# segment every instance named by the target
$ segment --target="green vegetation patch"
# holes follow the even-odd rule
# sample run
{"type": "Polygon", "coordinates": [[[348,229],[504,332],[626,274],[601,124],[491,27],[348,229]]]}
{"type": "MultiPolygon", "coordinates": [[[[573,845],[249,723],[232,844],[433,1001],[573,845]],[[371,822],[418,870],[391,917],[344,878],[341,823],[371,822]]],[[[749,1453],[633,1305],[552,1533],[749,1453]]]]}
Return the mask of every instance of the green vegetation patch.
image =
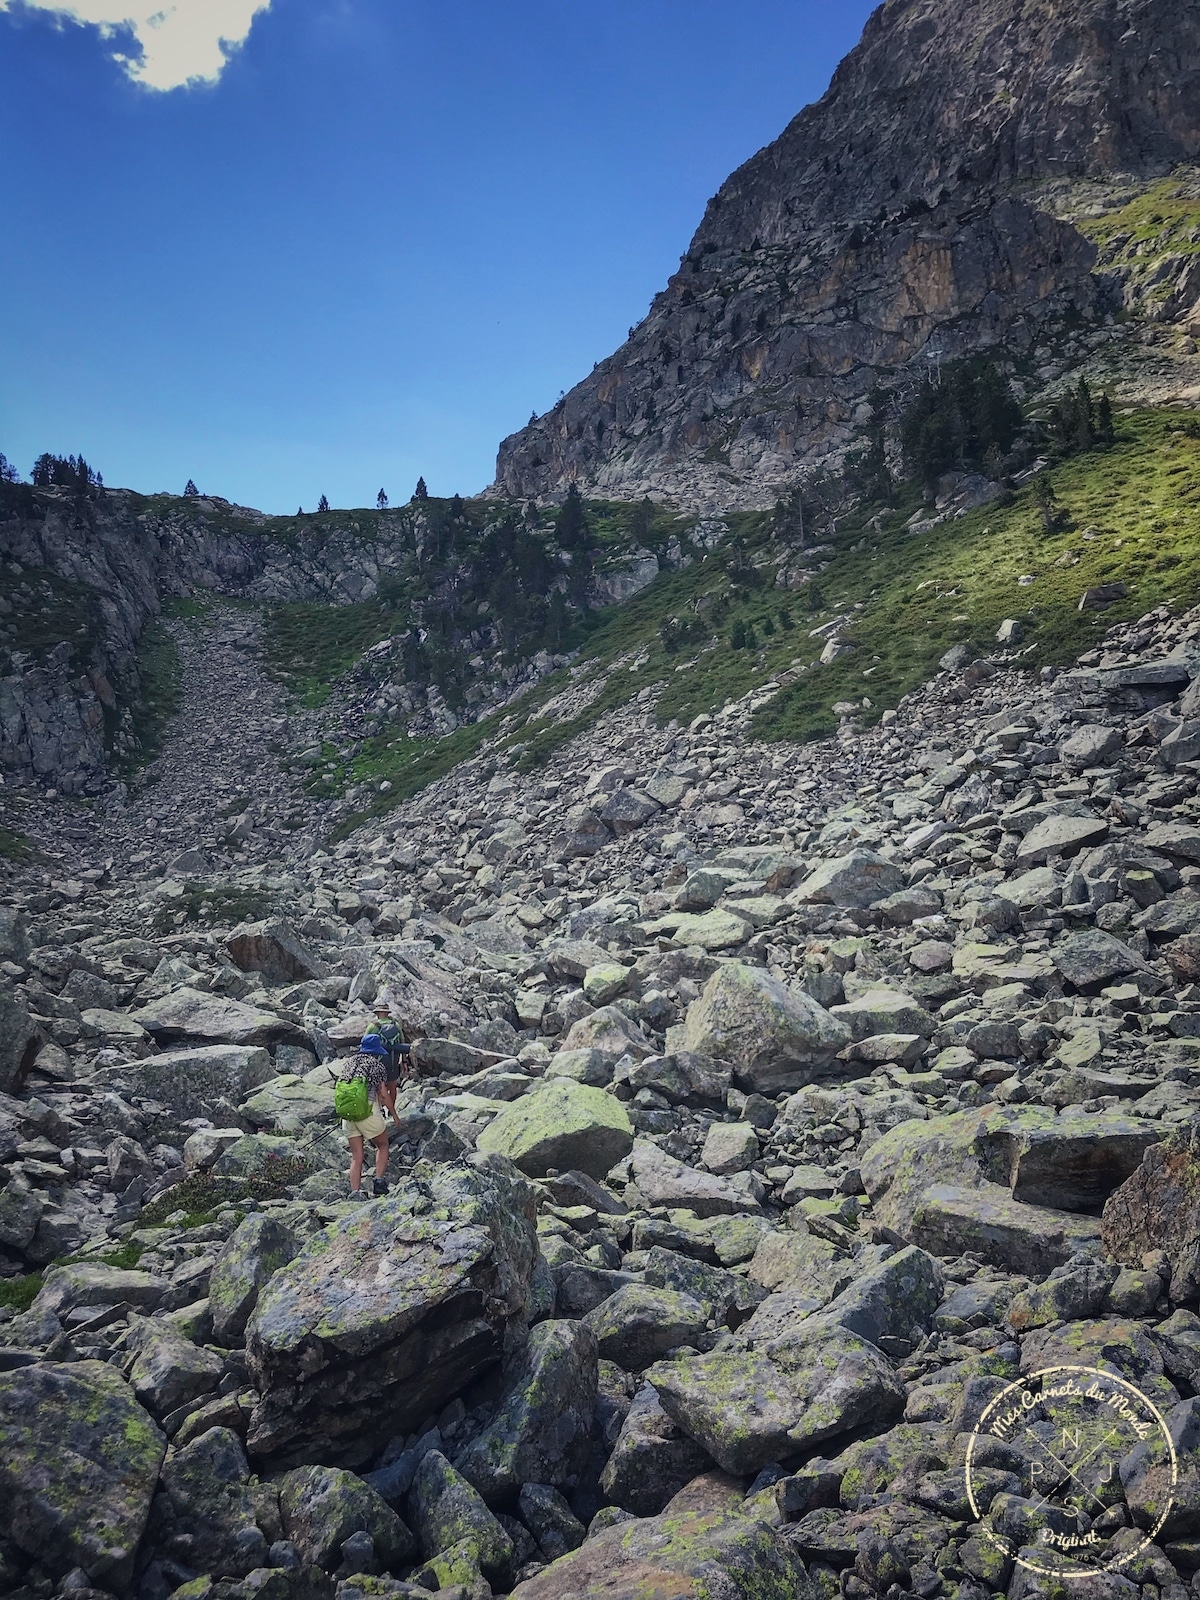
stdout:
{"type": "MultiPolygon", "coordinates": [[[[412,740],[390,729],[348,756],[328,746],[309,786],[321,794],[367,785],[373,794],[337,831],[343,837],[367,817],[384,813],[477,752],[505,754],[519,770],[529,770],[644,688],[656,686],[658,718],[686,722],[772,683],[783,683],[752,719],[756,737],[801,742],[836,732],[839,702],[855,707],[868,725],[935,673],[941,656],[956,642],[991,651],[1000,622],[1013,617],[1025,626],[1022,664],[1030,669],[1069,662],[1096,642],[1108,627],[1166,603],[1181,611],[1200,600],[1200,417],[1176,410],[1143,410],[1118,417],[1115,442],[1076,453],[992,504],[923,531],[907,526],[923,507],[920,485],[910,482],[838,519],[836,535],[809,532],[809,551],[799,545],[794,524],[766,512],[727,515],[728,535],[718,550],[701,551],[688,543],[688,524],[670,513],[654,513],[655,538],[679,536],[694,558],[679,571],[666,571],[627,603],[591,613],[572,622],[573,665],[548,676],[518,703],[438,740],[412,740]],[[1078,610],[1085,589],[1116,582],[1127,584],[1128,595],[1100,612],[1078,610]],[[547,704],[565,689],[599,688],[577,714],[560,719],[547,704]],[[819,659],[833,631],[855,648],[825,666],[819,659]]],[[[638,508],[587,504],[591,529],[623,530],[638,508]]]]}
{"type": "Polygon", "coordinates": [[[309,707],[321,706],[328,699],[333,682],[375,644],[390,636],[397,622],[390,610],[376,602],[347,605],[296,603],[274,605],[268,610],[264,637],[268,667],[309,707]]]}
{"type": "Polygon", "coordinates": [[[194,1173],[155,1199],[140,1212],[137,1224],[139,1229],[163,1224],[170,1217],[182,1211],[184,1218],[178,1225],[184,1229],[206,1225],[214,1220],[219,1210],[249,1199],[260,1203],[288,1198],[290,1190],[311,1175],[314,1169],[304,1158],[267,1155],[260,1170],[249,1178],[217,1176],[211,1173],[194,1173]]]}
{"type": "MultiPolygon", "coordinates": [[[[815,665],[758,713],[753,726],[761,737],[803,740],[835,732],[834,703],[870,701],[863,714],[869,723],[933,673],[943,652],[958,642],[993,648],[999,622],[1011,617],[1024,622],[1028,636],[1023,665],[1064,665],[1086,650],[1114,623],[1135,618],[1163,602],[1183,610],[1200,600],[1200,423],[1191,416],[1158,410],[1120,418],[1116,446],[1074,457],[1043,475],[1052,490],[1056,531],[1045,532],[1045,485],[1036,480],[1005,504],[989,505],[920,535],[904,531],[898,514],[862,546],[839,553],[818,581],[831,616],[864,601],[845,632],[858,648],[827,666],[815,665]],[[1125,582],[1129,596],[1100,611],[1079,611],[1080,597],[1092,586],[1125,582]]],[[[865,516],[846,535],[861,530],[865,516]]]]}
{"type": "Polygon", "coordinates": [[[161,619],[154,619],[146,625],[139,641],[136,660],[140,690],[133,712],[132,727],[135,754],[126,765],[126,770],[136,770],[150,763],[159,752],[168,724],[177,715],[182,703],[183,683],[182,666],[175,640],[161,619]]]}
{"type": "Polygon", "coordinates": [[[18,865],[25,864],[38,859],[38,853],[33,843],[26,835],[6,827],[0,826],[0,858],[18,865]]]}
{"type": "Polygon", "coordinates": [[[65,642],[70,647],[67,659],[74,671],[82,672],[89,666],[95,641],[104,635],[99,593],[85,584],[70,582],[47,570],[29,569],[18,575],[6,574],[0,609],[0,666],[7,670],[13,653],[25,653],[40,661],[65,642]]]}
{"type": "Polygon", "coordinates": [[[206,885],[188,879],[182,895],[165,900],[154,915],[153,924],[156,931],[163,932],[182,925],[233,926],[243,922],[261,920],[271,915],[275,908],[275,898],[265,891],[248,889],[235,885],[206,885]]]}
{"type": "MultiPolygon", "coordinates": [[[[213,610],[213,603],[208,600],[176,596],[166,598],[162,604],[162,616],[197,624],[207,621],[213,610]]],[[[223,603],[231,603],[223,597],[223,603]]]]}
{"type": "Polygon", "coordinates": [[[1161,252],[1187,255],[1200,253],[1200,194],[1196,182],[1181,182],[1174,176],[1159,182],[1118,210],[1109,211],[1098,217],[1082,217],[1075,220],[1075,226],[1107,255],[1134,256],[1147,245],[1157,246],[1161,252]]]}
{"type": "Polygon", "coordinates": [[[42,1274],[31,1274],[0,1280],[0,1307],[6,1307],[19,1314],[29,1310],[42,1286],[42,1274]]]}

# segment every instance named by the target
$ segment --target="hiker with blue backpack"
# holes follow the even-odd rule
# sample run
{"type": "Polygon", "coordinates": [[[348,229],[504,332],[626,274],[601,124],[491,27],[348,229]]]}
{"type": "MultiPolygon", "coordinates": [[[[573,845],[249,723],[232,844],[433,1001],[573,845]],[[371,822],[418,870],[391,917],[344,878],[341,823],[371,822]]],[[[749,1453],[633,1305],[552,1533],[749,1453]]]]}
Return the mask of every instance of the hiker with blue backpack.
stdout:
{"type": "Polygon", "coordinates": [[[390,1004],[382,997],[374,1007],[375,1021],[366,1028],[365,1035],[379,1038],[387,1048],[388,1058],[388,1083],[392,1091],[392,1110],[395,1115],[394,1101],[396,1089],[403,1077],[408,1075],[408,1058],[411,1053],[411,1046],[405,1042],[403,1032],[400,1027],[393,1019],[390,1004]]]}
{"type": "Polygon", "coordinates": [[[387,1193],[389,1188],[386,1176],[389,1154],[389,1140],[384,1114],[385,1107],[395,1117],[395,1087],[389,1080],[390,1054],[387,1043],[375,1032],[368,1032],[362,1039],[358,1052],[343,1062],[334,1086],[334,1108],[342,1123],[350,1151],[349,1187],[351,1200],[363,1200],[362,1178],[366,1140],[375,1146],[375,1168],[372,1191],[375,1198],[387,1193]]]}

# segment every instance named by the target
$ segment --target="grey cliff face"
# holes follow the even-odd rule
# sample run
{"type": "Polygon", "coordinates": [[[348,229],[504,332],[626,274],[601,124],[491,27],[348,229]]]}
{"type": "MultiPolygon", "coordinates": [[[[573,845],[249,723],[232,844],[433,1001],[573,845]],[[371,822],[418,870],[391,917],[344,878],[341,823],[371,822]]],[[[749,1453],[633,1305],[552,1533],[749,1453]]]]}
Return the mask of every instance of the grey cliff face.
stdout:
{"type": "Polygon", "coordinates": [[[496,489],[510,495],[555,495],[570,481],[616,497],[649,492],[700,508],[768,505],[797,468],[845,448],[871,387],[894,379],[935,351],[945,359],[1004,344],[1014,355],[1032,354],[1071,322],[1097,324],[1122,294],[1111,274],[1094,274],[1096,250],[1038,187],[1056,183],[1148,182],[1195,158],[1200,144],[1200,7],[1191,0],[1097,0],[1071,7],[1004,0],[893,0],[876,11],[822,100],[802,112],[778,139],[734,173],[711,202],[681,266],[627,343],[548,414],[500,446],[496,489]]]}

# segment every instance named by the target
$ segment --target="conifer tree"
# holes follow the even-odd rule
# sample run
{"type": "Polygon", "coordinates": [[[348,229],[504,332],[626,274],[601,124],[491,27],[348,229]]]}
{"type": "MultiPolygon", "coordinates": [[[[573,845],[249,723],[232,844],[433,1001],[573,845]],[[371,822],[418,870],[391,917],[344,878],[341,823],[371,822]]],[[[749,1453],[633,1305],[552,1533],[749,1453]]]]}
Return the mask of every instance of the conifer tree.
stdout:
{"type": "Polygon", "coordinates": [[[184,492],[184,497],[198,497],[200,492],[197,487],[193,479],[189,478],[185,487],[184,492]]]}
{"type": "Polygon", "coordinates": [[[385,490],[381,487],[377,496],[377,509],[382,510],[387,508],[389,504],[389,500],[385,490]]]}
{"type": "Polygon", "coordinates": [[[1107,393],[1102,393],[1096,406],[1096,434],[1098,442],[1104,445],[1112,445],[1115,441],[1115,429],[1111,399],[1107,393]]]}
{"type": "Polygon", "coordinates": [[[576,485],[571,483],[565,499],[555,519],[555,529],[560,548],[573,551],[585,549],[590,543],[590,531],[582,498],[576,485]]]}
{"type": "Polygon", "coordinates": [[[319,513],[326,513],[330,511],[330,504],[325,494],[321,494],[317,509],[319,513]]]}
{"type": "Polygon", "coordinates": [[[429,493],[424,477],[420,475],[413,496],[413,501],[427,501],[429,498],[429,493]]]}

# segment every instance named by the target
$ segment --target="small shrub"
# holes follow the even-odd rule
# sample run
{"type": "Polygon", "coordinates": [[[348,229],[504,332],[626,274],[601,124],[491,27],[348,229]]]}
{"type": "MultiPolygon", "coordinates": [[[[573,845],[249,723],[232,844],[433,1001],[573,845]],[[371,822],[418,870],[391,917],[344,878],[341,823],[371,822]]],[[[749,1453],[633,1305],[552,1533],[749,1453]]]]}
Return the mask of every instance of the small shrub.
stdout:
{"type": "Polygon", "coordinates": [[[0,1280],[0,1305],[11,1309],[19,1314],[29,1310],[42,1286],[42,1274],[32,1274],[0,1280]]]}

